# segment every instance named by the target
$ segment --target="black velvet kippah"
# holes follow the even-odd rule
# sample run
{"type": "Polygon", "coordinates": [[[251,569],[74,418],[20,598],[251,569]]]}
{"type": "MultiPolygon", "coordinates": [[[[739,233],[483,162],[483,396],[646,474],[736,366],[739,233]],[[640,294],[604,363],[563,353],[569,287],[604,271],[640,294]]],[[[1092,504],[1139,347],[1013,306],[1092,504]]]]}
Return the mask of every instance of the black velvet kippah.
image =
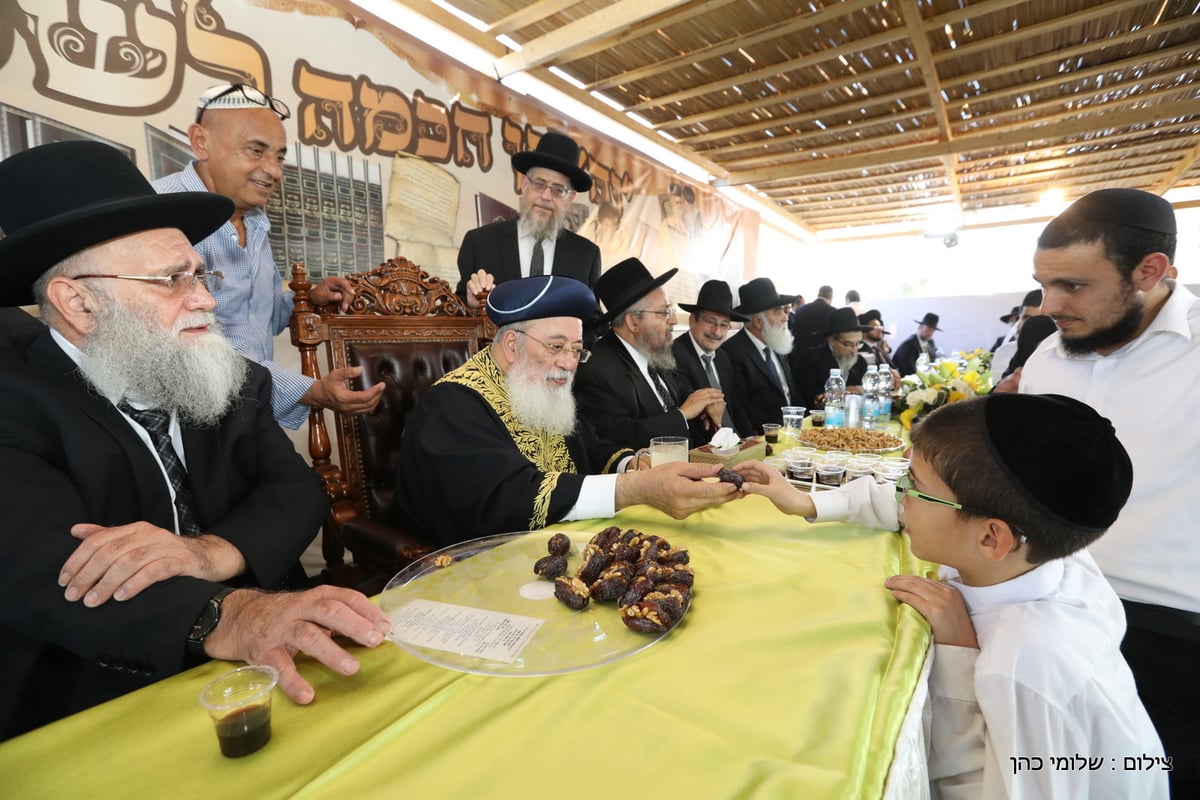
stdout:
{"type": "Polygon", "coordinates": [[[486,302],[486,311],[488,316],[498,327],[530,320],[555,317],[574,317],[582,319],[589,319],[596,312],[596,301],[593,293],[586,284],[577,280],[560,276],[537,276],[502,282],[489,293],[486,302]]]}
{"type": "Polygon", "coordinates": [[[1133,475],[1132,464],[1110,421],[1082,402],[1061,395],[994,394],[986,396],[984,412],[986,440],[990,450],[1003,470],[1040,510],[1064,523],[1091,531],[1104,531],[1115,521],[1131,490],[1133,475]]]}
{"type": "Polygon", "coordinates": [[[1134,189],[1114,188],[1094,191],[1079,199],[1063,212],[1063,216],[1078,216],[1095,220],[1119,223],[1151,231],[1169,234],[1177,234],[1176,220],[1172,205],[1162,197],[1143,191],[1134,189]]]}

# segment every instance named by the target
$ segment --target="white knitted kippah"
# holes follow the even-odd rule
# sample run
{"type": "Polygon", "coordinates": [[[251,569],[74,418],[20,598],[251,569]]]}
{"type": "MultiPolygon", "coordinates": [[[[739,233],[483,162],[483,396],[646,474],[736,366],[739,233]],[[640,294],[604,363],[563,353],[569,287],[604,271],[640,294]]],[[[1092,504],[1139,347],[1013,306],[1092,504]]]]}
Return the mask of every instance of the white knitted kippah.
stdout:
{"type": "Polygon", "coordinates": [[[197,108],[203,108],[207,110],[224,109],[252,109],[265,107],[262,103],[257,103],[249,99],[239,90],[230,91],[232,84],[222,84],[211,87],[201,94],[197,103],[197,108]],[[220,96],[224,91],[229,93],[220,96]]]}

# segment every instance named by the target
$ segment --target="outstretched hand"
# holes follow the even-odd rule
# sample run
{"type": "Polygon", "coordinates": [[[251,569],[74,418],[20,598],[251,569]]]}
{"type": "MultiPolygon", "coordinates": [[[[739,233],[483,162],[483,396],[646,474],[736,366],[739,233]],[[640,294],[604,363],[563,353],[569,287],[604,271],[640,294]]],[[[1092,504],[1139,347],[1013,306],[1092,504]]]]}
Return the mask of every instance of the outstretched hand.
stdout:
{"type": "Polygon", "coordinates": [[[344,635],[367,647],[374,647],[383,642],[390,629],[390,623],[385,613],[359,592],[339,587],[321,586],[307,591],[294,593],[269,593],[252,590],[238,590],[227,596],[223,604],[220,622],[205,642],[205,653],[216,659],[271,665],[280,672],[279,686],[295,703],[306,704],[313,700],[315,691],[296,669],[294,655],[304,653],[343,675],[353,675],[359,670],[359,662],[333,640],[333,635],[344,635]]]}
{"type": "Polygon", "coordinates": [[[794,487],[779,470],[762,462],[762,461],[743,461],[734,466],[733,470],[745,478],[741,491],[747,494],[757,494],[766,497],[781,511],[788,514],[806,517],[816,517],[816,510],[811,495],[794,487]]]}
{"type": "Polygon", "coordinates": [[[718,464],[674,462],[655,467],[621,474],[617,478],[616,509],[638,504],[650,505],[677,519],[683,519],[696,511],[741,497],[734,484],[704,479],[715,477],[721,468],[718,464]]]}
{"type": "Polygon", "coordinates": [[[324,279],[311,290],[310,296],[313,303],[317,305],[329,305],[337,303],[339,312],[344,313],[348,310],[355,294],[353,287],[344,277],[331,276],[324,279]]]}
{"type": "Polygon", "coordinates": [[[362,366],[334,369],[314,383],[301,399],[302,404],[317,408],[332,408],[342,413],[354,415],[373,412],[382,397],[385,385],[382,381],[364,390],[355,390],[350,388],[350,382],[362,374],[362,366]]]}

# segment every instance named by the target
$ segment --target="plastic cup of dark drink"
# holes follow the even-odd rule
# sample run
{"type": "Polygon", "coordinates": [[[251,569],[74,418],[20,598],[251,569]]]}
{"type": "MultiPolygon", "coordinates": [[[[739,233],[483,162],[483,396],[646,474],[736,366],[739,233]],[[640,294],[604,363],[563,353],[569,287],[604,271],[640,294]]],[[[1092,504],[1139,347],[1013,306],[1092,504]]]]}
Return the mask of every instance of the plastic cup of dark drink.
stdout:
{"type": "Polygon", "coordinates": [[[810,418],[811,426],[815,428],[820,428],[824,427],[825,421],[825,415],[823,410],[815,410],[810,413],[810,418]]]}
{"type": "Polygon", "coordinates": [[[279,676],[275,668],[265,665],[250,665],[229,672],[208,683],[200,694],[200,702],[207,709],[214,724],[221,751],[225,757],[235,758],[251,754],[265,746],[271,737],[271,698],[279,676]]]}
{"type": "Polygon", "coordinates": [[[781,424],[773,423],[764,423],[763,428],[765,441],[770,444],[778,443],[781,428],[782,428],[781,424]]]}

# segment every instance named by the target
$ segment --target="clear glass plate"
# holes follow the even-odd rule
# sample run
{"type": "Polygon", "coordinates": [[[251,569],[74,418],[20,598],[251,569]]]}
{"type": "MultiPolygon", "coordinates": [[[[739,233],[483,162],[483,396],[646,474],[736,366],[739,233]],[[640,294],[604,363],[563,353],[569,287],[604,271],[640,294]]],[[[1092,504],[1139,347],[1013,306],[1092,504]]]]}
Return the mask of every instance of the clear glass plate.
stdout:
{"type": "MultiPolygon", "coordinates": [[[[616,602],[591,603],[581,611],[574,611],[553,597],[553,583],[533,574],[533,564],[548,553],[546,543],[556,530],[546,530],[489,536],[449,546],[419,559],[395,575],[380,596],[380,607],[392,618],[415,599],[543,620],[542,624],[512,663],[415,644],[391,637],[396,646],[429,663],[464,672],[502,676],[531,676],[567,673],[611,663],[648,648],[670,633],[650,634],[633,632],[621,622],[616,602]]],[[[571,539],[567,574],[571,576],[582,563],[581,552],[594,533],[561,531],[571,539]]]]}

